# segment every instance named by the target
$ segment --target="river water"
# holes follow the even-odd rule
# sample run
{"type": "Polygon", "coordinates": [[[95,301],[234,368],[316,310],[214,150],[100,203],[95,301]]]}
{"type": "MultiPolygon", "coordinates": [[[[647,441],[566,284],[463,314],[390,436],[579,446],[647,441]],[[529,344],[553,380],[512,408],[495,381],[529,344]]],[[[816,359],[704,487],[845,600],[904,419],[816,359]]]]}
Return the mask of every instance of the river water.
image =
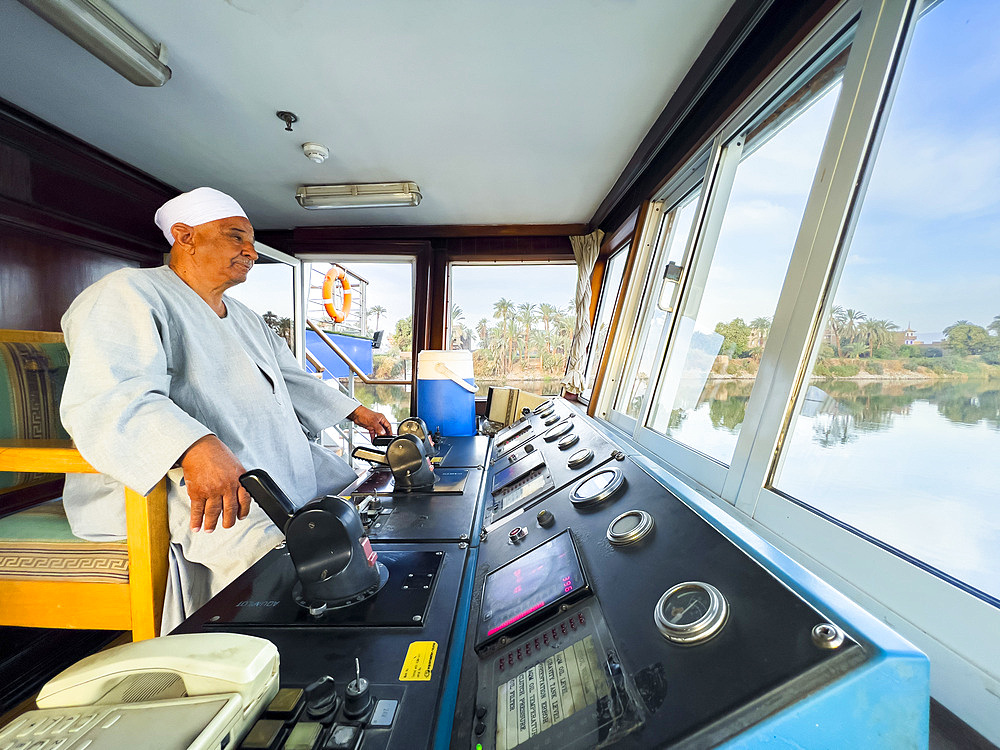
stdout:
{"type": "MultiPolygon", "coordinates": [[[[1000,483],[1000,380],[851,383],[851,381],[812,381],[805,407],[793,426],[773,487],[866,533],[994,597],[1000,598],[1000,516],[996,509],[1000,483]]],[[[699,445],[734,443],[745,413],[752,383],[728,381],[713,392],[714,400],[702,401],[669,431],[672,439],[699,445]]]]}

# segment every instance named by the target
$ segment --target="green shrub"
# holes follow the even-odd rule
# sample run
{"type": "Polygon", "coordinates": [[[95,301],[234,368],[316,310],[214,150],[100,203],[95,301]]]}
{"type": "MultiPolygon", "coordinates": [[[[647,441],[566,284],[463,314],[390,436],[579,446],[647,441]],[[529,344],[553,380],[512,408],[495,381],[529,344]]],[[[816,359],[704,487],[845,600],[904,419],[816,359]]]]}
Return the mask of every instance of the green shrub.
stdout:
{"type": "Polygon", "coordinates": [[[876,361],[870,360],[865,363],[864,367],[866,371],[874,375],[879,375],[883,374],[885,369],[883,363],[876,361]]]}
{"type": "Polygon", "coordinates": [[[851,377],[858,374],[860,372],[860,368],[856,365],[848,364],[839,364],[837,365],[833,365],[830,369],[832,374],[837,377],[851,377]]]}
{"type": "Polygon", "coordinates": [[[814,366],[813,372],[813,376],[818,377],[830,377],[832,373],[830,368],[825,361],[819,359],[814,366]]]}

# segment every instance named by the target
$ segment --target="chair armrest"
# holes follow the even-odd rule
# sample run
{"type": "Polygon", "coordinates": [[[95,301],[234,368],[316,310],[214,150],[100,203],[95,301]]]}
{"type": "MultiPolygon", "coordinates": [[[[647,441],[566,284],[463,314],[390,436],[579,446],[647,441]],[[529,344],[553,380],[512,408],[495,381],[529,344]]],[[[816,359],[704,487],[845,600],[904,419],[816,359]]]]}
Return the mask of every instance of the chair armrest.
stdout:
{"type": "Polygon", "coordinates": [[[35,473],[99,473],[80,454],[71,440],[49,439],[26,440],[22,439],[12,440],[0,440],[0,471],[35,473]]]}

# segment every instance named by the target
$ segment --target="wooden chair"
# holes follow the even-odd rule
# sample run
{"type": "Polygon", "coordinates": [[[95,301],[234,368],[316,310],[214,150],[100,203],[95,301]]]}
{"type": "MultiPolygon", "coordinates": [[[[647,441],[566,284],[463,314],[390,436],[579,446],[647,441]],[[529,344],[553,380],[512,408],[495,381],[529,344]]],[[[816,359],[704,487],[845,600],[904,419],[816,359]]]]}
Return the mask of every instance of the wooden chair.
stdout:
{"type": "MultiPolygon", "coordinates": [[[[62,549],[62,562],[52,572],[45,570],[45,561],[34,557],[28,570],[3,565],[0,554],[0,625],[55,628],[130,630],[134,641],[158,635],[167,576],[169,533],[167,520],[166,481],[164,477],[147,497],[126,488],[125,496],[128,541],[117,543],[126,549],[117,551],[120,557],[127,549],[127,579],[115,582],[67,580],[65,575],[66,559],[96,559],[107,545],[76,540],[62,549]]],[[[37,437],[37,423],[34,430],[16,430],[12,437],[9,428],[0,440],[0,472],[18,472],[37,481],[37,474],[96,473],[68,439],[37,437]]],[[[62,343],[61,333],[0,330],[0,345],[17,344],[62,343]]],[[[55,402],[45,405],[58,417],[58,386],[55,402]]],[[[0,520],[9,521],[40,507],[36,506],[0,520]]],[[[6,560],[18,562],[18,555],[7,554],[6,560]]],[[[49,544],[44,542],[34,546],[47,549],[49,544]]],[[[17,549],[17,541],[7,540],[17,549]]]]}

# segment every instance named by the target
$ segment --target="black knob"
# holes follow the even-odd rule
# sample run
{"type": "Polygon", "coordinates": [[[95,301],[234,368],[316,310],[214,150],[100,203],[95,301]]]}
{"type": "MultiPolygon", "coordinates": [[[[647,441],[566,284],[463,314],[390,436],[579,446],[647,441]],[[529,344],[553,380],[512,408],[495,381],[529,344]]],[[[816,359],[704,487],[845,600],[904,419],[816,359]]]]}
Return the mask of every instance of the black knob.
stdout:
{"type": "Polygon", "coordinates": [[[487,727],[485,723],[481,721],[477,721],[474,728],[475,734],[478,736],[480,736],[485,732],[487,727]]]}
{"type": "Polygon", "coordinates": [[[555,523],[554,515],[549,511],[545,509],[541,509],[537,514],[536,518],[539,525],[544,528],[549,528],[555,523]]]}
{"type": "Polygon", "coordinates": [[[309,684],[303,691],[306,702],[306,713],[309,718],[316,719],[333,714],[336,710],[339,701],[339,697],[336,690],[336,682],[332,676],[326,675],[309,684]]]}
{"type": "Polygon", "coordinates": [[[356,679],[351,681],[347,686],[344,707],[344,713],[348,718],[356,719],[364,715],[370,710],[372,703],[369,683],[367,679],[362,677],[356,677],[356,679]]]}
{"type": "Polygon", "coordinates": [[[477,719],[483,719],[486,715],[488,710],[485,705],[480,704],[477,708],[476,715],[477,719]]]}

